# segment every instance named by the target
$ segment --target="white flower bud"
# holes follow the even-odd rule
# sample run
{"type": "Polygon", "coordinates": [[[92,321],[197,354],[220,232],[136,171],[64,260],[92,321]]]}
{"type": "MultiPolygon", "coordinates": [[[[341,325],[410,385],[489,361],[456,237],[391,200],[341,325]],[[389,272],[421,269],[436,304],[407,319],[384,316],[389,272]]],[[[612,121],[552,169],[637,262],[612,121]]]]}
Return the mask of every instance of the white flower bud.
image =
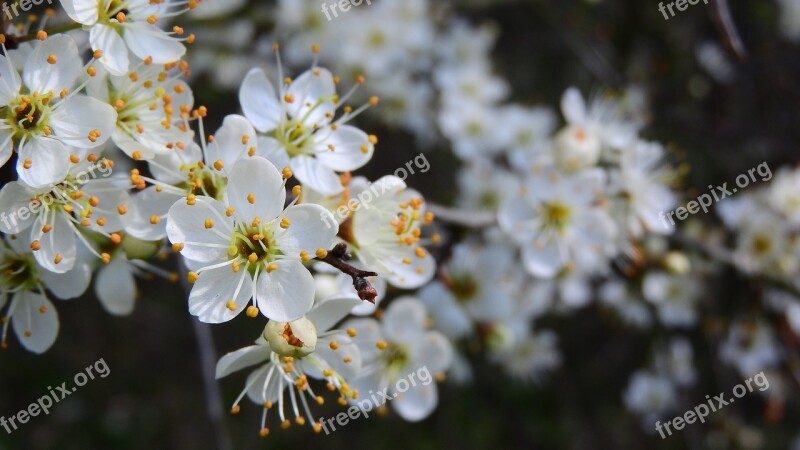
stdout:
{"type": "Polygon", "coordinates": [[[287,357],[304,357],[314,352],[316,347],[317,339],[317,333],[315,325],[308,319],[305,316],[297,320],[288,323],[284,322],[269,321],[264,330],[263,336],[269,343],[272,350],[279,355],[287,357]]]}
{"type": "Polygon", "coordinates": [[[673,251],[667,254],[664,259],[664,266],[671,274],[680,275],[687,274],[691,269],[691,264],[687,256],[682,253],[673,251]]]}
{"type": "Polygon", "coordinates": [[[580,126],[570,125],[561,130],[555,137],[554,142],[556,163],[565,171],[575,171],[596,165],[599,161],[602,148],[602,144],[599,138],[593,133],[580,126]]]}

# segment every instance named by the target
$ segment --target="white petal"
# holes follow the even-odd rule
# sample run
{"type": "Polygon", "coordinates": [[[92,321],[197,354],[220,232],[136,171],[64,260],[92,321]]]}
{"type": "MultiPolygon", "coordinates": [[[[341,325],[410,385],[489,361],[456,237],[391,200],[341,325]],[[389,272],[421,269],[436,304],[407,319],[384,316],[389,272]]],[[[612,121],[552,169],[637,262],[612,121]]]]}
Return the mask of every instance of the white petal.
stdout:
{"type": "Polygon", "coordinates": [[[281,168],[290,167],[291,162],[285,148],[274,138],[266,136],[259,136],[258,141],[257,155],[265,158],[274,164],[276,168],[281,168]]]}
{"type": "Polygon", "coordinates": [[[110,263],[101,267],[98,272],[95,287],[95,292],[106,311],[113,315],[120,316],[125,316],[131,314],[134,308],[136,295],[136,285],[132,269],[126,258],[122,255],[117,255],[110,263]]]}
{"type": "Polygon", "coordinates": [[[218,201],[207,197],[197,197],[195,205],[191,206],[183,199],[177,201],[169,210],[166,230],[170,241],[174,244],[183,243],[184,247],[181,252],[184,257],[200,263],[221,262],[227,259],[227,254],[231,239],[222,236],[232,236],[234,223],[233,218],[227,217],[225,205],[218,201]],[[205,223],[208,218],[213,222],[213,228],[209,229],[205,228],[205,223]]]}
{"type": "Polygon", "coordinates": [[[83,25],[92,25],[97,22],[99,13],[98,2],[95,0],[61,0],[61,3],[67,14],[71,19],[83,25]]]}
{"type": "Polygon", "coordinates": [[[70,170],[69,149],[56,139],[40,137],[26,142],[20,150],[17,165],[17,172],[21,181],[33,188],[44,188],[58,183],[64,180],[70,170]],[[30,167],[26,169],[24,164],[26,160],[30,160],[30,167]]]}
{"type": "Polygon", "coordinates": [[[29,228],[35,219],[35,215],[24,213],[20,214],[23,209],[30,210],[31,203],[30,202],[35,193],[20,183],[16,182],[9,182],[0,191],[0,231],[7,234],[17,234],[29,228]]]}
{"type": "Polygon", "coordinates": [[[277,245],[285,254],[296,256],[304,250],[312,254],[320,248],[329,249],[333,246],[334,239],[340,228],[330,212],[319,205],[303,204],[287,208],[276,222],[273,230],[277,245]],[[284,217],[291,222],[289,228],[284,230],[280,226],[280,222],[284,217]]]}
{"type": "Polygon", "coordinates": [[[91,281],[91,267],[86,263],[76,263],[71,271],[61,274],[46,271],[42,271],[39,275],[42,281],[50,292],[59,299],[66,300],[80,297],[88,288],[91,281]]]}
{"type": "Polygon", "coordinates": [[[332,74],[327,69],[319,68],[305,72],[295,79],[289,87],[288,94],[294,97],[294,102],[288,105],[290,115],[296,120],[303,119],[303,123],[309,126],[317,125],[321,127],[330,122],[327,115],[335,113],[335,105],[332,99],[336,92],[332,74]]]}
{"type": "Polygon", "coordinates": [[[270,81],[261,69],[254,68],[246,76],[240,89],[239,98],[244,114],[258,131],[264,133],[275,129],[282,117],[281,107],[277,99],[277,95],[270,81]]]}
{"type": "Polygon", "coordinates": [[[345,125],[339,127],[317,143],[318,151],[316,155],[319,162],[327,167],[339,172],[352,171],[360,168],[370,161],[374,153],[374,145],[370,142],[367,134],[360,129],[350,126],[345,125]],[[333,145],[334,151],[329,150],[329,145],[333,145]]]}
{"type": "Polygon", "coordinates": [[[142,60],[152,57],[152,62],[158,64],[164,64],[174,62],[181,58],[186,53],[186,49],[182,43],[154,25],[140,22],[129,22],[124,25],[123,37],[130,50],[142,60]]]}
{"type": "Polygon", "coordinates": [[[580,124],[584,123],[586,116],[585,104],[582,96],[577,88],[571,87],[563,95],[561,101],[561,108],[565,118],[571,124],[580,124]]]}
{"type": "Polygon", "coordinates": [[[276,402],[282,391],[281,386],[285,387],[286,383],[280,384],[279,379],[283,376],[280,368],[272,364],[268,364],[258,369],[249,375],[246,381],[246,386],[251,386],[247,391],[248,399],[262,406],[266,401],[276,402]]]}
{"type": "Polygon", "coordinates": [[[117,114],[113,107],[97,99],[81,95],[77,95],[66,100],[60,104],[51,117],[50,123],[55,136],[59,139],[70,145],[81,148],[95,148],[105,143],[112,135],[116,127],[117,114]],[[89,138],[89,133],[94,130],[99,131],[99,136],[93,143],[89,138]]]}
{"type": "Polygon", "coordinates": [[[213,165],[217,160],[222,161],[226,170],[230,170],[238,162],[246,156],[250,148],[257,146],[256,132],[250,123],[245,117],[237,115],[229,115],[224,118],[223,124],[214,136],[214,142],[209,144],[206,155],[207,163],[213,165]]]}
{"type": "Polygon", "coordinates": [[[255,218],[261,218],[263,223],[270,221],[277,217],[284,208],[286,193],[282,176],[272,163],[261,157],[254,157],[247,160],[241,160],[230,169],[227,196],[228,204],[234,208],[236,217],[240,220],[245,221],[249,224],[255,218]]]}
{"type": "Polygon", "coordinates": [[[158,192],[155,186],[151,186],[133,196],[133,211],[127,212],[131,216],[126,231],[133,236],[139,239],[151,241],[155,241],[163,239],[166,235],[167,215],[172,205],[183,197],[165,190],[158,192]],[[155,225],[152,220],[153,215],[160,219],[155,225]]]}
{"type": "Polygon", "coordinates": [[[387,269],[392,272],[386,276],[388,282],[394,286],[406,289],[416,289],[426,284],[434,277],[436,269],[436,260],[429,254],[422,258],[418,257],[414,252],[414,248],[403,245],[402,252],[395,256],[390,260],[383,261],[387,269]],[[407,258],[413,262],[410,264],[406,264],[402,261],[407,258]]]}
{"type": "Polygon", "coordinates": [[[23,78],[27,87],[32,92],[46,93],[52,91],[58,92],[63,89],[70,89],[76,82],[82,71],[83,64],[74,39],[66,35],[54,35],[49,37],[36,47],[28,57],[23,72],[23,78]],[[56,56],[56,64],[50,64],[48,60],[52,54],[56,56]]]}
{"type": "Polygon", "coordinates": [[[36,261],[46,270],[58,273],[64,273],[70,271],[74,265],[77,252],[75,232],[65,216],[67,213],[57,212],[53,214],[47,214],[47,220],[51,220],[52,229],[47,233],[43,233],[42,229],[44,225],[42,221],[44,214],[39,216],[33,225],[31,239],[40,242],[42,248],[34,253],[36,261]],[[54,262],[60,254],[60,263],[54,262]]]}
{"type": "Polygon", "coordinates": [[[376,343],[384,338],[383,330],[379,322],[371,318],[349,319],[341,325],[341,329],[354,328],[357,332],[357,344],[362,354],[363,361],[373,361],[381,354],[381,350],[376,347],[376,343]]]}
{"type": "Polygon", "coordinates": [[[455,338],[459,338],[469,334],[473,326],[472,321],[465,309],[460,306],[450,291],[445,288],[441,283],[435,282],[424,287],[419,293],[419,297],[425,304],[430,312],[434,322],[436,329],[440,330],[448,336],[455,338]]]}
{"type": "Polygon", "coordinates": [[[220,358],[216,366],[216,378],[219,379],[247,367],[261,363],[266,363],[269,359],[270,350],[269,346],[263,345],[252,345],[229,353],[220,358]]]}
{"type": "Polygon", "coordinates": [[[401,297],[392,302],[387,309],[382,320],[386,335],[389,340],[400,342],[412,342],[425,332],[425,321],[427,317],[427,312],[423,304],[415,298],[411,297],[401,297]]]}
{"type": "Polygon", "coordinates": [[[418,386],[411,386],[407,392],[403,393],[397,392],[397,396],[392,403],[394,408],[401,417],[410,422],[415,422],[423,420],[433,412],[438,402],[438,390],[436,384],[423,385],[418,383],[418,386]]]}
{"type": "Polygon", "coordinates": [[[103,24],[95,24],[90,31],[90,41],[92,50],[102,50],[102,56],[99,60],[112,75],[119,76],[125,75],[128,71],[129,67],[129,62],[128,49],[122,37],[113,28],[103,24]]]}
{"type": "Polygon", "coordinates": [[[527,270],[532,275],[543,278],[551,278],[557,275],[558,271],[567,263],[563,260],[556,241],[553,238],[541,246],[536,243],[531,243],[524,246],[522,254],[524,263],[527,270]]]}
{"type": "Polygon", "coordinates": [[[17,294],[13,301],[13,315],[11,319],[14,331],[20,342],[27,350],[37,354],[43,353],[50,348],[55,341],[59,331],[59,322],[57,312],[52,303],[45,296],[25,291],[17,294]]]}
{"type": "Polygon", "coordinates": [[[4,166],[8,161],[13,153],[14,145],[13,138],[13,134],[14,134],[12,130],[0,130],[0,167],[4,166]]]}
{"type": "Polygon", "coordinates": [[[189,298],[189,310],[191,314],[197,316],[201,322],[210,323],[221,323],[229,321],[243,311],[248,304],[252,294],[252,278],[244,269],[234,273],[228,266],[202,272],[192,288],[189,298]],[[232,299],[235,303],[236,309],[230,310],[227,306],[232,299]]]}
{"type": "Polygon", "coordinates": [[[0,103],[7,104],[17,97],[21,84],[21,80],[18,72],[13,66],[11,61],[4,56],[0,54],[0,103]]]}
{"type": "Polygon", "coordinates": [[[339,178],[333,170],[325,166],[311,156],[305,155],[301,155],[291,159],[291,170],[300,182],[318,192],[324,195],[330,196],[340,194],[344,189],[339,178]]]}
{"type": "Polygon", "coordinates": [[[314,284],[312,275],[299,261],[281,260],[276,262],[278,269],[270,273],[261,273],[258,278],[257,293],[258,307],[265,316],[272,320],[283,322],[288,322],[298,319],[311,309],[314,299],[314,284]]]}
{"type": "Polygon", "coordinates": [[[317,304],[306,316],[316,326],[318,334],[328,330],[334,325],[348,315],[353,308],[361,303],[359,299],[345,298],[333,298],[317,304]]]}
{"type": "Polygon", "coordinates": [[[454,357],[453,349],[449,340],[443,335],[436,331],[429,331],[424,336],[412,349],[413,354],[412,358],[416,367],[425,367],[432,373],[444,372],[448,370],[453,361],[454,357]]]}

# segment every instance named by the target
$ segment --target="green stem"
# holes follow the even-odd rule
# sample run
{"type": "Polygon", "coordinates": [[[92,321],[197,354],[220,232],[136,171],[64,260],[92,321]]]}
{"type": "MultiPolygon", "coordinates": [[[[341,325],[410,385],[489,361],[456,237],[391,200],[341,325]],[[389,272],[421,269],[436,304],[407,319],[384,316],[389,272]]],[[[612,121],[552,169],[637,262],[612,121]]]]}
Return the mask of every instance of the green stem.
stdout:
{"type": "MultiPolygon", "coordinates": [[[[77,29],[81,28],[82,24],[76,22],[67,24],[47,30],[45,30],[49,36],[51,35],[58,34],[77,29]]],[[[24,42],[31,41],[37,38],[37,31],[24,36],[18,37],[8,37],[19,43],[24,42]]]]}

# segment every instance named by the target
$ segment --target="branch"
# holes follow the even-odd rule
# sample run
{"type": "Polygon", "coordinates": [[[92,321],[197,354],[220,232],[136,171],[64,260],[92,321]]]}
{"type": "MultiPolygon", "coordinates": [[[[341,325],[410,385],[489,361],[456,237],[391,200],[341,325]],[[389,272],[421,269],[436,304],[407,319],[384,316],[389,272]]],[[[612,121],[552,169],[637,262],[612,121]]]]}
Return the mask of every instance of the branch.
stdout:
{"type": "Polygon", "coordinates": [[[739,33],[732,16],[728,2],[728,0],[715,0],[711,9],[712,17],[719,31],[722,35],[728,48],[742,61],[748,59],[748,53],[742,41],[739,33]]]}
{"type": "Polygon", "coordinates": [[[461,210],[430,203],[426,206],[439,220],[462,226],[468,228],[483,228],[495,225],[497,224],[497,216],[495,212],[487,211],[473,211],[461,210]]]}
{"type": "Polygon", "coordinates": [[[377,291],[366,278],[379,275],[374,272],[361,270],[346,262],[352,258],[346,243],[339,243],[322,258],[318,257],[314,259],[328,264],[348,275],[353,279],[353,285],[357,292],[360,299],[374,304],[378,293],[377,291]]]}

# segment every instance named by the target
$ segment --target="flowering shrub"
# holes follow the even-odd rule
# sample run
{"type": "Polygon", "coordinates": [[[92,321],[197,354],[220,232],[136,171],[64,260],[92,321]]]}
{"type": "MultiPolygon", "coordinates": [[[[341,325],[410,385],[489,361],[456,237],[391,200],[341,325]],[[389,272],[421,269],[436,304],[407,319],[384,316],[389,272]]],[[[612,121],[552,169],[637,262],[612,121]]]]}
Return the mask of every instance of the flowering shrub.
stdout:
{"type": "MultiPolygon", "coordinates": [[[[296,423],[320,433],[330,400],[348,411],[366,404],[410,422],[423,421],[448,402],[441,385],[481,384],[486,366],[494,373],[489,381],[542,388],[558,383],[558,371],[581,368],[562,344],[565,320],[610,320],[644,341],[634,372],[615,373],[628,383],[613,395],[654,439],[656,425],[703,401],[701,354],[746,379],[758,374],[772,384],[746,401],[767,408],[767,420],[777,423],[797,392],[800,325],[800,171],[779,161],[758,165],[759,183],[734,195],[703,203],[703,213],[667,227],[665,219],[697,194],[684,187],[691,180],[704,192],[723,179],[690,180],[685,156],[658,132],[659,111],[649,109],[648,90],[635,83],[587,92],[565,84],[558,89],[559,107],[515,100],[517,87],[495,68],[496,28],[466,20],[450,2],[389,0],[349,7],[331,20],[310,0],[255,2],[212,0],[63,0],[40,15],[5,25],[0,40],[0,164],[7,175],[0,191],[0,304],[3,348],[18,347],[38,355],[62,344],[57,336],[76,332],[77,324],[59,321],[60,302],[93,292],[108,314],[126,317],[152,300],[138,297],[143,278],[158,286],[181,285],[186,293],[179,301],[201,336],[209,323],[259,331],[218,357],[214,375],[223,386],[244,369],[248,372],[238,398],[221,398],[206,386],[212,413],[224,401],[262,437],[296,423]],[[721,309],[707,300],[709,289],[724,274],[749,287],[753,298],[747,310],[721,309]],[[208,84],[238,100],[237,113],[224,115],[206,106],[208,84]],[[386,129],[417,157],[400,164],[371,129],[386,129]],[[425,188],[427,178],[453,179],[448,194],[425,188]],[[266,13],[272,26],[255,33],[266,13]],[[416,384],[413,374],[433,376],[416,384]],[[449,198],[450,207],[431,202],[449,198]]],[[[757,422],[738,433],[736,408],[728,407],[702,428],[716,448],[764,446],[757,422]]],[[[730,83],[736,68],[720,47],[708,42],[696,51],[714,83],[730,83]]],[[[797,21],[785,15],[780,26],[786,40],[797,40],[797,21]]],[[[204,358],[214,357],[212,345],[200,338],[204,358]]],[[[796,13],[793,2],[779,1],[780,7],[796,13]]]]}

